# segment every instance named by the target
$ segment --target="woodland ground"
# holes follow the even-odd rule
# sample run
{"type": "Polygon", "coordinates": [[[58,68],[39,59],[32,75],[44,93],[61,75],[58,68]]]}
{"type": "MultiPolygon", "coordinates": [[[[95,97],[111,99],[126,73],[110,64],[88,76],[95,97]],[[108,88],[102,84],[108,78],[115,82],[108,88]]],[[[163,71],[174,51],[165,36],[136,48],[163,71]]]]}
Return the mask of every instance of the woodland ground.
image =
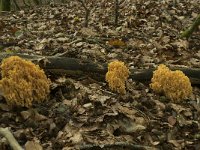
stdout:
{"type": "MultiPolygon", "coordinates": [[[[12,132],[21,146],[25,145],[27,141],[32,141],[32,145],[42,146],[44,150],[77,149],[98,149],[95,145],[100,145],[104,149],[161,149],[165,150],[176,149],[181,149],[196,150],[200,149],[200,90],[198,86],[193,86],[193,94],[190,98],[179,103],[174,103],[162,95],[155,94],[149,87],[149,83],[145,83],[129,80],[126,84],[127,93],[123,96],[111,91],[105,81],[100,82],[90,77],[86,76],[79,78],[66,77],[60,75],[56,76],[49,76],[52,81],[52,86],[49,100],[41,104],[34,104],[32,109],[22,108],[10,109],[3,98],[0,99],[0,127],[9,127],[12,132]]],[[[75,1],[70,1],[64,5],[44,6],[13,12],[5,13],[0,16],[0,51],[10,53],[24,53],[42,55],[59,55],[102,63],[107,63],[117,59],[123,61],[130,69],[137,68],[143,69],[154,68],[160,64],[165,64],[169,66],[174,66],[194,68],[200,68],[200,34],[199,29],[187,40],[179,38],[180,32],[190,25],[195,19],[200,12],[200,0],[183,0],[174,4],[172,0],[126,0],[120,6],[120,14],[118,27],[114,27],[114,5],[112,0],[92,0],[87,2],[87,6],[91,11],[88,28],[84,27],[84,10],[80,3],[75,1]],[[118,39],[125,43],[117,47],[112,45],[112,41],[118,39]]],[[[4,150],[11,149],[4,138],[0,136],[0,149],[4,150]]]]}

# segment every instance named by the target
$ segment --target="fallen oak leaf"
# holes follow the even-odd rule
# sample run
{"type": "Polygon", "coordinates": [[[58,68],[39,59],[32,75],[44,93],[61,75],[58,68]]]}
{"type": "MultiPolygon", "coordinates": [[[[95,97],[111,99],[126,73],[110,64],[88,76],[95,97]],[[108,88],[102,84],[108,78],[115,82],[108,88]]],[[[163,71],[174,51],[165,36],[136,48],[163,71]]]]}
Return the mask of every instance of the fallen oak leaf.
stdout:
{"type": "Polygon", "coordinates": [[[126,46],[126,43],[123,41],[119,39],[112,39],[108,41],[108,43],[111,47],[112,46],[116,48],[126,46]]]}

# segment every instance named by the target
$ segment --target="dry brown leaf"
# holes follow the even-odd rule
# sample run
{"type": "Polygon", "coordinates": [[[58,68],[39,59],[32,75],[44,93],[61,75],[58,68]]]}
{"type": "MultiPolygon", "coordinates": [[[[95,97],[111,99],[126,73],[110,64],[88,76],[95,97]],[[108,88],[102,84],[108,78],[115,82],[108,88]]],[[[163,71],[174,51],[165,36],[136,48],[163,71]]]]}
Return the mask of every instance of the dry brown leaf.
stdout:
{"type": "Polygon", "coordinates": [[[176,118],[172,116],[169,116],[168,119],[168,123],[173,126],[176,124],[176,118]]]}
{"type": "Polygon", "coordinates": [[[85,36],[97,36],[97,34],[93,29],[84,27],[79,31],[85,36]]]}
{"type": "Polygon", "coordinates": [[[34,141],[27,141],[25,145],[25,149],[28,150],[43,150],[42,146],[38,143],[34,141]]]}
{"type": "Polygon", "coordinates": [[[0,109],[4,111],[10,111],[11,110],[11,106],[10,108],[9,105],[1,103],[0,104],[0,109]]]}
{"type": "Polygon", "coordinates": [[[112,39],[108,41],[108,43],[110,46],[117,47],[122,47],[126,45],[127,44],[123,41],[119,39],[112,39]]]}

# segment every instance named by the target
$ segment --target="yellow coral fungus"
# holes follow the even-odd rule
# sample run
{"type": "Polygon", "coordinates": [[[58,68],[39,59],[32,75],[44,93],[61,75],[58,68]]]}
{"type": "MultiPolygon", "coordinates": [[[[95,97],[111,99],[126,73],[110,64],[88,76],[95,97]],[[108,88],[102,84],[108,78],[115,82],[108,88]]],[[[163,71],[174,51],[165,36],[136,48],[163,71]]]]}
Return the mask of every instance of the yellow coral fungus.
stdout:
{"type": "Polygon", "coordinates": [[[192,87],[189,79],[183,72],[178,70],[174,71],[172,71],[167,67],[165,65],[161,64],[162,65],[159,65],[157,70],[154,71],[152,81],[151,79],[152,83],[151,82],[150,86],[155,92],[160,93],[164,93],[169,99],[178,101],[186,98],[192,94],[192,87]]]}
{"type": "Polygon", "coordinates": [[[108,64],[108,72],[106,74],[106,80],[109,84],[109,88],[110,86],[111,90],[116,91],[119,93],[124,94],[126,93],[125,86],[125,81],[126,81],[128,77],[130,72],[129,72],[128,68],[124,65],[124,62],[119,61],[115,61],[108,64]]]}
{"type": "Polygon", "coordinates": [[[31,106],[33,101],[40,102],[41,102],[46,99],[50,91],[50,81],[46,76],[43,70],[40,69],[38,65],[36,65],[29,61],[27,61],[17,56],[12,56],[3,60],[1,65],[2,75],[2,79],[0,82],[0,89],[1,89],[6,100],[8,104],[12,105],[16,105],[25,107],[29,107],[31,106]]]}

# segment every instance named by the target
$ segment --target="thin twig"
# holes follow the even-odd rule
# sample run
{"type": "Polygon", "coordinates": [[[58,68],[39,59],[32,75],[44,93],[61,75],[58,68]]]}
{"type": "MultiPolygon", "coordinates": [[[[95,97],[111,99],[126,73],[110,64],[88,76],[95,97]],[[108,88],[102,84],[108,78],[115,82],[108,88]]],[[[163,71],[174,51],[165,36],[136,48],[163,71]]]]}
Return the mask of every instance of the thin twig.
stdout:
{"type": "Polygon", "coordinates": [[[23,150],[23,149],[16,140],[15,138],[8,128],[4,128],[0,127],[0,135],[4,136],[7,140],[9,144],[12,148],[14,150],[23,150]]]}

